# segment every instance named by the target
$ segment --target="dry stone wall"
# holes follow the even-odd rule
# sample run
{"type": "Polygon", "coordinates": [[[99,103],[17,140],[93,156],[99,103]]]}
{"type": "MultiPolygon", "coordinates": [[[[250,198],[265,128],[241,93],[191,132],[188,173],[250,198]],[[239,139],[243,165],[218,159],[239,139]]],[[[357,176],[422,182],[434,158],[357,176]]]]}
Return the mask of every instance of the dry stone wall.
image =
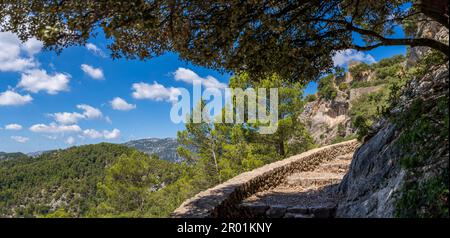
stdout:
{"type": "Polygon", "coordinates": [[[333,159],[338,156],[354,152],[360,144],[355,140],[339,143],[311,150],[298,155],[293,156],[286,159],[269,164],[257,169],[239,175],[217,186],[202,192],[192,198],[187,200],[178,208],[172,213],[172,217],[187,218],[225,217],[235,217],[239,212],[239,205],[242,200],[256,193],[278,186],[286,181],[287,176],[296,172],[311,171],[317,168],[320,164],[333,159]]]}

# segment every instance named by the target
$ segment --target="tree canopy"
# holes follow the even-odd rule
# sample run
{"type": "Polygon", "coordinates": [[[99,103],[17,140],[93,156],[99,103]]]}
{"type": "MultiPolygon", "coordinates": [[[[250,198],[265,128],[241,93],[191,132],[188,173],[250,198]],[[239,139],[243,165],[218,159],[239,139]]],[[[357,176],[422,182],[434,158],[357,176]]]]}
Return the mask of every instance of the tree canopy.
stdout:
{"type": "Polygon", "coordinates": [[[331,56],[337,50],[352,48],[359,50],[368,50],[385,45],[428,46],[442,52],[448,56],[448,42],[442,42],[429,38],[417,37],[407,33],[404,38],[394,38],[394,29],[398,26],[411,26],[420,21],[435,21],[448,28],[449,23],[447,2],[442,0],[424,1],[416,0],[412,1],[400,0],[381,1],[365,0],[349,0],[251,1],[228,0],[212,1],[194,0],[190,1],[170,0],[150,1],[142,0],[132,1],[94,0],[78,1],[74,0],[18,1],[5,0],[0,3],[0,30],[14,31],[24,40],[34,36],[43,41],[47,49],[60,50],[73,44],[82,44],[102,31],[111,43],[109,47],[114,58],[123,57],[145,59],[160,55],[168,51],[177,51],[182,59],[212,68],[238,72],[245,70],[252,75],[256,75],[276,73],[284,78],[299,81],[307,81],[316,79],[326,70],[333,66],[331,56]],[[360,44],[355,44],[352,39],[353,34],[359,34],[365,41],[360,44]]]}
{"type": "MultiPolygon", "coordinates": [[[[284,80],[277,75],[272,75],[258,81],[251,79],[247,73],[240,73],[230,79],[229,88],[254,88],[256,93],[261,88],[278,88],[278,111],[277,130],[272,134],[260,134],[261,128],[267,124],[257,118],[252,122],[247,121],[240,123],[220,123],[209,122],[193,123],[192,115],[188,115],[188,120],[185,130],[179,131],[177,135],[179,144],[178,153],[190,163],[196,165],[208,179],[202,179],[206,183],[205,187],[222,182],[234,176],[261,166],[311,149],[315,146],[312,138],[304,125],[300,120],[299,116],[303,109],[304,102],[302,98],[304,86],[300,83],[294,83],[284,80]]],[[[249,118],[250,113],[246,110],[252,102],[248,99],[242,112],[236,105],[237,98],[231,98],[233,118],[242,113],[244,118],[249,118]]],[[[202,100],[192,113],[196,110],[202,111],[207,106],[202,100]]],[[[256,94],[255,100],[268,95],[256,94]]],[[[225,113],[224,108],[221,114],[215,116],[223,118],[225,113]]]]}

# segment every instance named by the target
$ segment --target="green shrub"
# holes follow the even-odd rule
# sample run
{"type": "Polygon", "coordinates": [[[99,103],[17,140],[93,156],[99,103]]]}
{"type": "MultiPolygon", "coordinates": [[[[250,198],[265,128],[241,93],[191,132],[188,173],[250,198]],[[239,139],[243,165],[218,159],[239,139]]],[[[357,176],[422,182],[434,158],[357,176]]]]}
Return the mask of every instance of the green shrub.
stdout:
{"type": "Polygon", "coordinates": [[[331,144],[341,143],[342,142],[352,140],[357,138],[357,136],[355,135],[352,135],[344,137],[342,136],[338,136],[332,140],[331,144]]]}
{"type": "Polygon", "coordinates": [[[334,80],[334,76],[335,75],[331,74],[320,79],[318,87],[318,95],[322,98],[329,100],[333,100],[337,95],[337,90],[335,86],[334,80]]]}
{"type": "Polygon", "coordinates": [[[348,69],[351,74],[352,74],[354,79],[351,83],[350,87],[353,88],[368,87],[388,83],[392,81],[398,80],[399,75],[403,74],[403,62],[405,61],[405,57],[402,55],[397,55],[392,57],[384,59],[377,63],[370,65],[363,63],[358,64],[348,69]],[[362,73],[368,71],[375,71],[375,77],[370,81],[365,81],[362,77],[362,73]]]}
{"type": "Polygon", "coordinates": [[[350,86],[346,83],[342,82],[343,83],[340,83],[338,87],[340,91],[346,91],[349,87],[350,86]]]}
{"type": "Polygon", "coordinates": [[[426,218],[448,218],[449,216],[448,202],[449,190],[448,184],[449,178],[448,170],[444,170],[442,173],[425,181],[422,185],[414,182],[407,183],[402,187],[403,194],[396,202],[396,211],[395,215],[398,217],[408,217],[413,218],[417,217],[426,218]]]}
{"type": "Polygon", "coordinates": [[[384,67],[377,68],[375,71],[376,73],[377,80],[384,80],[388,77],[394,77],[402,71],[403,66],[399,63],[397,64],[396,64],[384,67]]]}
{"type": "Polygon", "coordinates": [[[362,139],[367,135],[370,130],[371,125],[380,118],[382,110],[388,105],[387,103],[389,95],[389,89],[383,88],[378,91],[361,96],[358,100],[352,102],[352,107],[349,113],[352,123],[353,127],[357,130],[358,139],[362,139]]]}
{"type": "Polygon", "coordinates": [[[386,58],[381,60],[377,63],[372,64],[372,67],[375,69],[379,68],[388,67],[398,64],[402,63],[406,60],[404,55],[396,55],[388,58],[386,58]]]}
{"type": "Polygon", "coordinates": [[[371,70],[371,66],[366,63],[362,62],[360,63],[355,65],[349,68],[349,71],[354,79],[357,80],[361,80],[362,76],[362,73],[367,71],[371,70]]]}
{"type": "Polygon", "coordinates": [[[317,100],[317,98],[316,94],[310,94],[306,96],[305,101],[307,102],[311,102],[317,100]]]}

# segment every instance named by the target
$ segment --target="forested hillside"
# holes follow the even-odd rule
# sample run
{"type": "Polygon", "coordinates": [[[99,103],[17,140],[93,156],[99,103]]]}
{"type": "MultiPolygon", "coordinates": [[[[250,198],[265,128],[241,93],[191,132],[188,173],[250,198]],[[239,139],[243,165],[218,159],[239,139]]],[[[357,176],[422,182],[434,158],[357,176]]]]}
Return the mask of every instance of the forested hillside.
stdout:
{"type": "MultiPolygon", "coordinates": [[[[44,154],[36,158],[22,157],[0,162],[0,206],[1,216],[27,217],[32,216],[42,216],[57,211],[64,211],[66,216],[86,216],[98,204],[105,200],[98,187],[104,181],[109,169],[118,162],[120,157],[133,155],[147,158],[147,156],[125,146],[103,143],[101,144],[76,147],[65,150],[60,150],[44,154]]],[[[176,166],[164,161],[153,158],[148,160],[150,168],[146,173],[157,178],[152,181],[157,187],[170,182],[172,174],[164,170],[175,168],[176,166]]]]}
{"type": "Polygon", "coordinates": [[[0,161],[5,160],[21,158],[24,158],[28,156],[22,153],[10,153],[0,152],[0,161]]]}
{"type": "Polygon", "coordinates": [[[146,139],[133,140],[123,144],[129,147],[134,148],[149,155],[157,155],[161,159],[173,162],[179,162],[181,158],[178,156],[177,151],[178,144],[175,138],[150,138],[146,139]]]}

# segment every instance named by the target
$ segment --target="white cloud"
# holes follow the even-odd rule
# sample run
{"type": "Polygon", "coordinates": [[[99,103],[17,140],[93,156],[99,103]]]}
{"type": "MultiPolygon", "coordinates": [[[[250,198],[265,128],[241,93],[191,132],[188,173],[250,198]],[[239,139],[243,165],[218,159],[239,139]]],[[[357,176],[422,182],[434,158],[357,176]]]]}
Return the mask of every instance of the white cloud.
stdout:
{"type": "Polygon", "coordinates": [[[104,130],[103,133],[105,139],[116,139],[120,137],[120,130],[116,129],[114,129],[111,131],[104,130]]]}
{"type": "Polygon", "coordinates": [[[43,47],[43,42],[36,39],[36,38],[32,38],[30,39],[24,43],[23,44],[23,49],[27,52],[29,56],[33,56],[41,51],[43,47]]]}
{"type": "Polygon", "coordinates": [[[24,43],[22,43],[18,37],[14,34],[10,32],[0,32],[0,71],[8,72],[6,71],[19,72],[24,71],[24,70],[36,67],[37,63],[32,57],[35,54],[41,51],[43,43],[33,38],[24,43]],[[29,57],[23,57],[22,52],[26,53],[29,57]]]}
{"type": "Polygon", "coordinates": [[[56,122],[63,125],[67,125],[76,124],[79,120],[86,119],[93,119],[100,118],[103,116],[101,111],[100,110],[89,105],[83,104],[77,105],[78,110],[79,109],[83,111],[81,113],[77,112],[60,112],[49,114],[56,122]]]}
{"type": "Polygon", "coordinates": [[[105,55],[103,51],[95,45],[91,43],[87,43],[86,45],[86,49],[96,55],[101,57],[105,57],[105,55]]]}
{"type": "Polygon", "coordinates": [[[75,143],[75,138],[71,136],[69,137],[65,140],[65,142],[66,144],[71,145],[75,143]]]}
{"type": "Polygon", "coordinates": [[[2,93],[0,93],[0,106],[6,106],[19,105],[23,105],[31,102],[34,99],[29,95],[21,95],[13,91],[9,90],[2,93]]]}
{"type": "Polygon", "coordinates": [[[114,129],[111,131],[105,130],[102,132],[98,131],[94,129],[87,129],[82,132],[82,135],[91,139],[96,139],[100,138],[109,139],[116,139],[120,137],[120,130],[116,129],[114,129]]]}
{"type": "Polygon", "coordinates": [[[179,67],[174,73],[174,77],[176,81],[182,81],[190,84],[194,84],[201,83],[204,87],[209,88],[216,88],[221,89],[226,87],[226,85],[220,82],[215,78],[214,77],[209,75],[204,78],[201,77],[193,71],[189,69],[179,67]]]}
{"type": "Polygon", "coordinates": [[[85,130],[84,130],[82,134],[87,137],[93,139],[95,139],[103,137],[103,134],[100,132],[96,130],[92,129],[87,129],[85,130]]]}
{"type": "Polygon", "coordinates": [[[49,125],[43,124],[36,124],[30,127],[30,131],[37,133],[47,133],[51,134],[60,133],[69,133],[80,132],[81,128],[77,125],[59,125],[55,123],[50,123],[49,125]]]}
{"type": "Polygon", "coordinates": [[[21,125],[17,124],[9,124],[5,126],[5,130],[21,130],[23,127],[21,125]]]}
{"type": "Polygon", "coordinates": [[[25,59],[19,58],[20,59],[15,59],[3,62],[0,62],[0,71],[6,71],[4,72],[11,71],[15,71],[19,72],[25,70],[26,68],[30,68],[34,66],[34,62],[33,61],[29,59],[25,59]]]}
{"type": "Polygon", "coordinates": [[[77,105],[77,108],[84,111],[82,113],[85,119],[91,119],[100,118],[103,116],[101,111],[98,109],[86,104],[79,104],[81,105],[77,105]]]}
{"type": "Polygon", "coordinates": [[[127,103],[125,100],[119,97],[117,97],[110,101],[110,103],[111,105],[114,110],[118,110],[125,111],[131,110],[136,108],[136,105],[127,103]]]}
{"type": "Polygon", "coordinates": [[[17,142],[22,143],[26,143],[29,139],[30,138],[19,136],[11,136],[11,140],[12,139],[17,142]]]}
{"type": "Polygon", "coordinates": [[[366,54],[363,52],[358,51],[353,49],[347,49],[345,50],[338,51],[333,55],[332,59],[334,64],[334,66],[338,66],[343,67],[347,66],[349,62],[354,61],[358,61],[367,63],[369,64],[374,63],[377,61],[370,54],[366,54]]]}
{"type": "Polygon", "coordinates": [[[58,136],[54,135],[48,135],[44,136],[44,137],[50,140],[57,140],[58,138],[58,136]]]}
{"type": "Polygon", "coordinates": [[[56,73],[52,75],[46,74],[48,73],[44,70],[33,69],[22,74],[21,79],[18,86],[23,88],[28,91],[35,93],[41,91],[45,91],[50,94],[56,94],[61,91],[68,91],[69,89],[68,85],[71,77],[69,74],[61,73],[56,73]]]}
{"type": "Polygon", "coordinates": [[[60,91],[68,91],[68,84],[70,80],[70,75],[63,73],[55,73],[49,76],[45,70],[39,69],[40,64],[34,55],[42,51],[43,43],[35,38],[32,38],[23,43],[16,34],[9,32],[0,32],[0,72],[21,72],[21,78],[17,86],[34,93],[41,91],[45,91],[50,94],[56,94],[60,91]]]}
{"type": "Polygon", "coordinates": [[[81,67],[82,71],[84,72],[92,78],[98,80],[103,80],[104,78],[103,70],[99,68],[95,68],[92,66],[86,64],[82,64],[81,67]]]}
{"type": "Polygon", "coordinates": [[[178,99],[178,97],[181,93],[179,89],[171,87],[167,88],[162,85],[155,82],[151,85],[146,83],[140,82],[142,83],[134,83],[131,87],[135,90],[132,94],[133,98],[138,99],[148,99],[158,101],[176,102],[178,99]]]}
{"type": "Polygon", "coordinates": [[[60,124],[66,124],[64,125],[70,124],[74,124],[78,122],[79,120],[84,118],[84,115],[81,114],[76,112],[70,113],[72,112],[57,112],[59,113],[50,114],[54,119],[54,120],[60,124]]]}

